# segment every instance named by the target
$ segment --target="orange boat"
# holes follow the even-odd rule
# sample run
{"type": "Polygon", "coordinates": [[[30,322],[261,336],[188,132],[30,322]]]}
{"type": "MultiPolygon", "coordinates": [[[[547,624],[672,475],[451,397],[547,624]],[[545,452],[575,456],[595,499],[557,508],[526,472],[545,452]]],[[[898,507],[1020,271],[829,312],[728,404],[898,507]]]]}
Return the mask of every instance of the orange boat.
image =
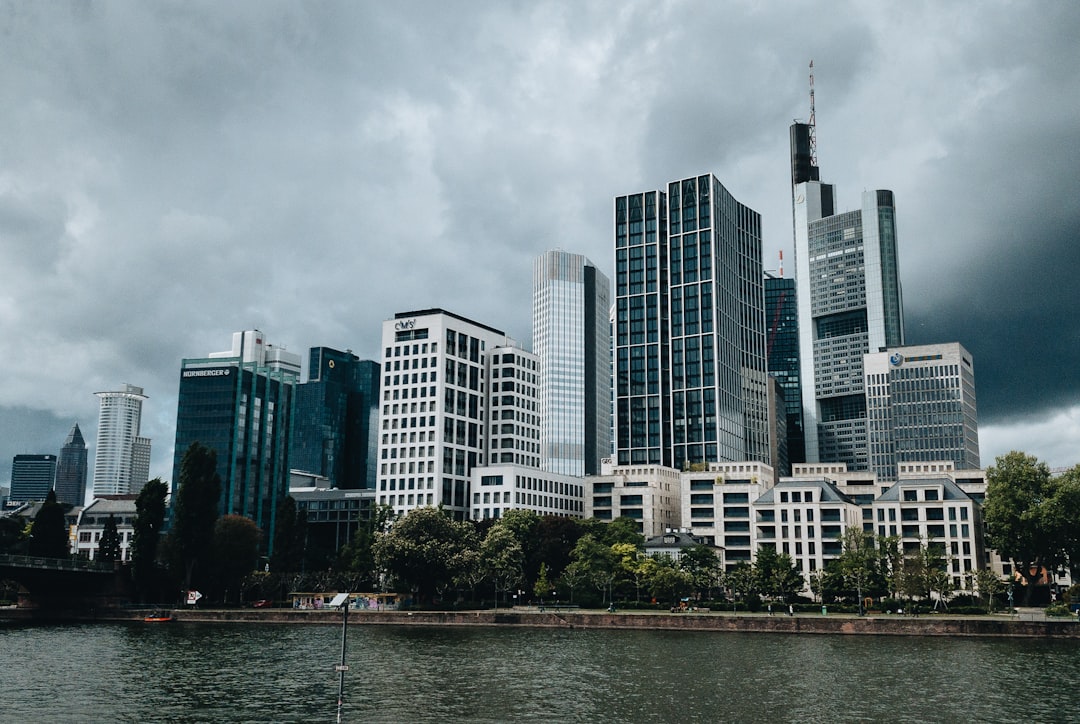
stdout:
{"type": "Polygon", "coordinates": [[[165,611],[156,611],[144,617],[144,622],[151,623],[166,623],[175,621],[175,619],[171,612],[165,611]]]}

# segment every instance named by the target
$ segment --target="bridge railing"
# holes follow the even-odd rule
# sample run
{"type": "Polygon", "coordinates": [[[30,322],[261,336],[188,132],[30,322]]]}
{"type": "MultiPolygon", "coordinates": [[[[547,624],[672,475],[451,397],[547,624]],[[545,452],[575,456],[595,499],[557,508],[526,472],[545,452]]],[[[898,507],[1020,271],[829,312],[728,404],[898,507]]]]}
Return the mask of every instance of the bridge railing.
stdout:
{"type": "Polygon", "coordinates": [[[114,564],[110,562],[105,562],[65,558],[50,558],[44,557],[7,554],[0,554],[0,566],[54,570],[61,570],[87,572],[110,572],[114,570],[114,564]]]}

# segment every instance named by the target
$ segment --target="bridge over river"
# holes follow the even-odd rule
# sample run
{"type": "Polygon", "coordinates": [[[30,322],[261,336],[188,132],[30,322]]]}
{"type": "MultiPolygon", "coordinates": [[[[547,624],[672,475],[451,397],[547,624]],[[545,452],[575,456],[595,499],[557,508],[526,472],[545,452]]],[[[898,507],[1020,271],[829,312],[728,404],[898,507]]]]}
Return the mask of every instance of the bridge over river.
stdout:
{"type": "Polygon", "coordinates": [[[117,566],[111,563],[65,558],[51,558],[35,556],[0,554],[0,580],[13,580],[20,585],[18,604],[20,608],[51,610],[106,606],[115,603],[122,590],[122,577],[117,566]]]}

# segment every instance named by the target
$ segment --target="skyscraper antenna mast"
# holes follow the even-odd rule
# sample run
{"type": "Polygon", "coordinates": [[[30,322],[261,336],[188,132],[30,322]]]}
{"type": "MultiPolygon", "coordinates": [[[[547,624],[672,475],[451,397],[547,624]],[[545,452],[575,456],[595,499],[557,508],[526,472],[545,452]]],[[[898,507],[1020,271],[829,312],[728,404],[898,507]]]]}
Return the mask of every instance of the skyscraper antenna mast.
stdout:
{"type": "Polygon", "coordinates": [[[809,128],[809,140],[810,166],[817,167],[816,142],[815,94],[814,89],[814,64],[811,58],[809,65],[809,88],[810,110],[809,120],[808,124],[809,128]]]}

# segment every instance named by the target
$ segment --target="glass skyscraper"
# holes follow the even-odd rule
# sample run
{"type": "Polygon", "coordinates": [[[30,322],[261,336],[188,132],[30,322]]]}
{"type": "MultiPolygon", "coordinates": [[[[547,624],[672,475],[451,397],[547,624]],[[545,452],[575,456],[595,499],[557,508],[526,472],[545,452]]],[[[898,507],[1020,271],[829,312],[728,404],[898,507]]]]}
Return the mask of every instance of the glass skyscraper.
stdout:
{"type": "Polygon", "coordinates": [[[379,405],[379,363],[369,360],[361,360],[354,354],[325,347],[313,347],[309,353],[308,381],[297,386],[290,455],[290,467],[329,478],[332,487],[347,489],[374,488],[376,483],[377,422],[379,405]]]}
{"type": "MultiPolygon", "coordinates": [[[[802,397],[800,377],[798,321],[795,279],[766,274],[764,281],[765,305],[765,317],[767,332],[767,361],[769,374],[775,379],[783,392],[786,417],[787,458],[789,463],[805,463],[805,445],[802,421],[802,397]]],[[[780,470],[780,475],[790,475],[790,469],[780,470]]]]}
{"type": "Polygon", "coordinates": [[[800,352],[806,458],[808,462],[845,462],[850,470],[867,470],[869,465],[867,443],[867,410],[863,376],[863,355],[904,344],[902,304],[898,267],[894,198],[891,190],[864,191],[860,210],[838,213],[834,211],[835,187],[819,182],[819,171],[808,156],[810,126],[798,122],[791,127],[793,218],[797,270],[800,352]]]}
{"type": "Polygon", "coordinates": [[[236,514],[251,518],[262,529],[266,542],[272,541],[276,508],[289,490],[289,442],[293,415],[294,395],[300,369],[300,357],[266,343],[261,332],[255,330],[234,334],[232,350],[199,358],[181,360],[171,500],[176,501],[182,459],[191,444],[197,442],[216,451],[218,473],[223,484],[219,508],[221,514],[236,514]]]}
{"type": "Polygon", "coordinates": [[[88,470],[88,457],[86,444],[78,424],[76,422],[69,433],[61,450],[58,461],[55,483],[55,488],[58,501],[80,506],[84,505],[88,470]]]}
{"type": "Polygon", "coordinates": [[[769,462],[769,442],[761,222],[760,214],[738,202],[712,174],[670,182],[666,189],[615,198],[616,305],[615,342],[616,464],[658,464],[680,468],[702,463],[744,460],[769,462]]]}
{"type": "Polygon", "coordinates": [[[49,454],[22,454],[13,456],[9,502],[20,502],[44,501],[53,487],[57,463],[57,456],[49,454]]]}
{"type": "Polygon", "coordinates": [[[601,459],[610,455],[611,405],[609,390],[611,376],[610,323],[610,282],[585,256],[553,249],[534,261],[533,288],[533,353],[539,357],[540,433],[540,467],[550,472],[578,476],[599,474],[601,459]]]}

